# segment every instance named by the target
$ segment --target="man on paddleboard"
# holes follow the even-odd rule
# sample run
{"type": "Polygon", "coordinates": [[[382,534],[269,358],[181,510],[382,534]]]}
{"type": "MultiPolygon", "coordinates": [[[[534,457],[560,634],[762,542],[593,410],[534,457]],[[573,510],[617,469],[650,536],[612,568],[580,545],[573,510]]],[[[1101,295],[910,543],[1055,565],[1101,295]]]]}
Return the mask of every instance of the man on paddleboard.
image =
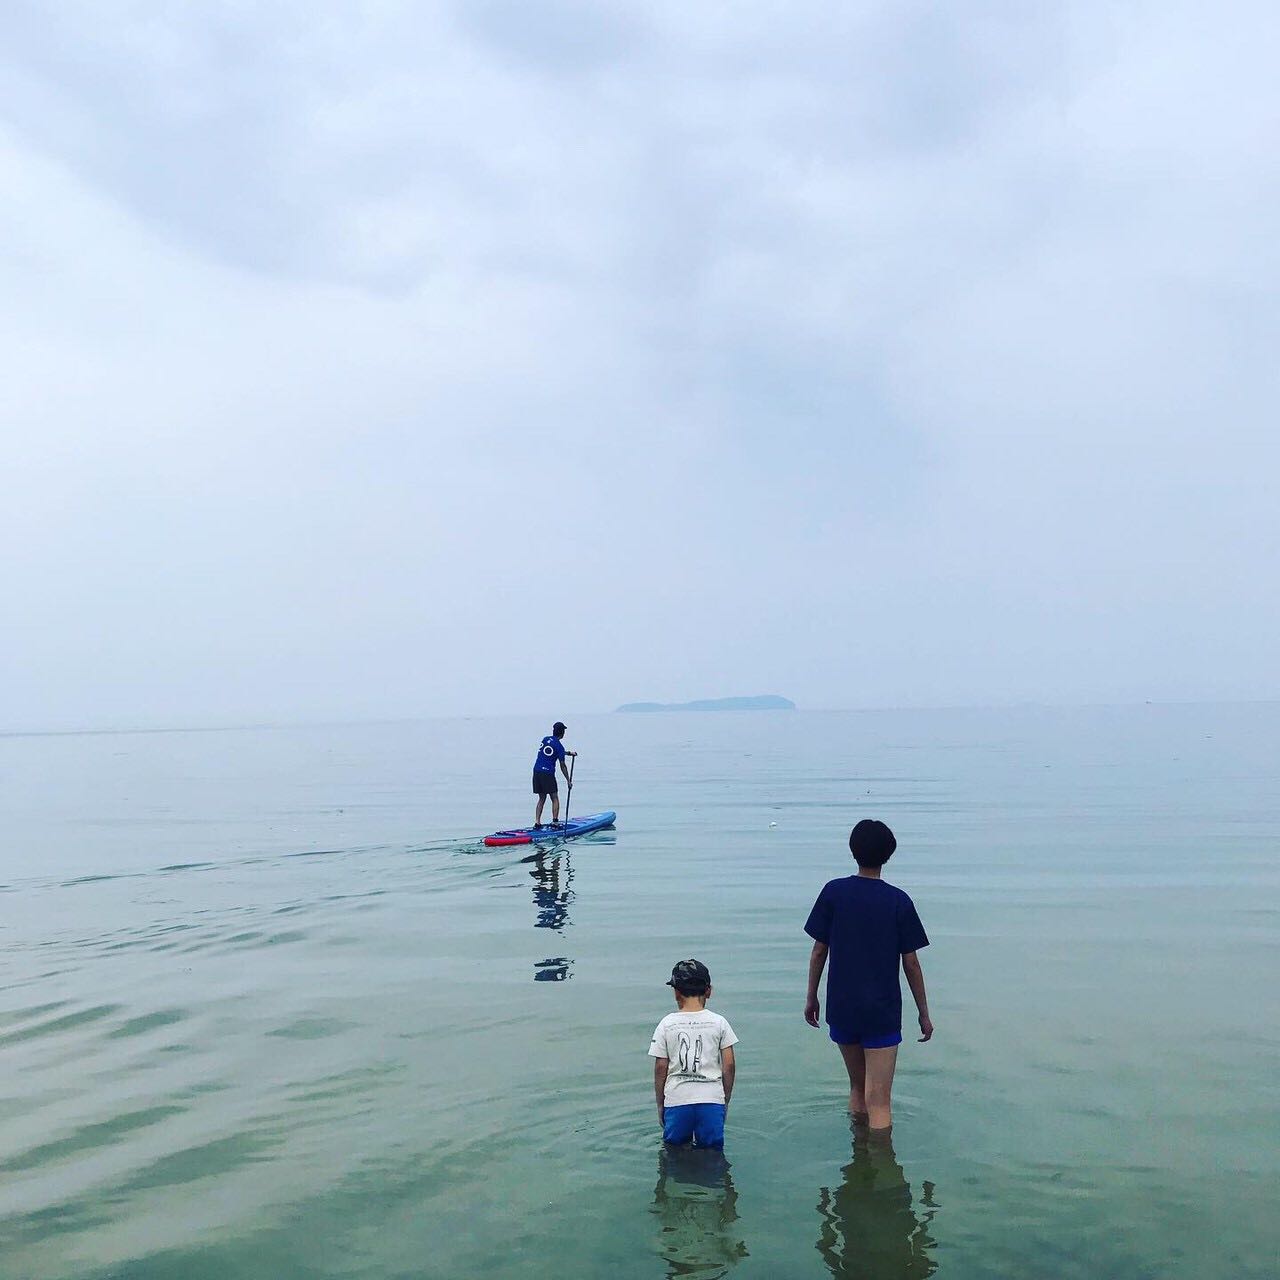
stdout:
{"type": "Polygon", "coordinates": [[[552,733],[541,740],[533,771],[533,790],[537,798],[534,829],[542,827],[542,816],[546,799],[550,795],[552,802],[552,823],[559,822],[560,810],[556,772],[557,764],[568,782],[569,776],[565,763],[567,756],[576,756],[577,752],[566,752],[562,740],[566,732],[566,725],[558,720],[553,726],[552,733]]]}

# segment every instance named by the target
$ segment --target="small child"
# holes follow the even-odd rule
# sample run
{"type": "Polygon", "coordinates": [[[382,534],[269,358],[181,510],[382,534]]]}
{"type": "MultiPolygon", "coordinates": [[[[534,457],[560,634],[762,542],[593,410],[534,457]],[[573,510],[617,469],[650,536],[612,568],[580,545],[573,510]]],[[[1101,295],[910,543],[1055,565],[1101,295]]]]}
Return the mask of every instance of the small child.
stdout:
{"type": "Polygon", "coordinates": [[[859,866],[858,874],[826,883],[804,927],[813,940],[804,1018],[813,1027],[819,1026],[818,986],[829,955],[831,964],[827,985],[827,1018],[831,1039],[840,1049],[850,1079],[850,1112],[873,1130],[888,1130],[892,1124],[891,1093],[898,1046],[901,1042],[902,1001],[899,980],[899,962],[917,1005],[922,1042],[930,1039],[933,1032],[918,951],[929,943],[910,896],[881,879],[881,869],[896,849],[896,838],[885,823],[865,818],[852,829],[848,846],[859,866]]]}
{"type": "Polygon", "coordinates": [[[712,989],[709,971],[701,962],[692,959],[676,963],[667,984],[673,988],[678,1011],[663,1018],[655,1030],[648,1054],[654,1058],[654,1082],[659,1121],[665,1142],[681,1146],[693,1140],[700,1147],[723,1149],[725,1116],[735,1082],[735,1059],[732,1047],[739,1039],[725,1018],[705,1008],[712,989]]]}

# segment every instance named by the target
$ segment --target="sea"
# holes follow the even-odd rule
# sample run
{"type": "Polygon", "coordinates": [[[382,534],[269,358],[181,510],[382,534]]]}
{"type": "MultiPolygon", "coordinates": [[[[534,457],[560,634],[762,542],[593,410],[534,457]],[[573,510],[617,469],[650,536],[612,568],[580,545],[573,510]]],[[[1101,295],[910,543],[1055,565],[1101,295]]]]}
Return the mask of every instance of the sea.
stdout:
{"type": "Polygon", "coordinates": [[[0,1275],[6,1280],[415,1280],[515,1276],[1271,1280],[1280,1273],[1280,705],[570,715],[551,708],[546,717],[0,737],[0,1275]],[[863,816],[888,822],[899,839],[885,877],[911,893],[932,942],[921,954],[936,1032],[925,1045],[912,1032],[910,997],[889,1142],[850,1130],[846,1082],[837,1049],[802,1019],[809,942],[801,930],[827,879],[849,874],[848,829],[863,816]],[[718,1009],[740,1037],[725,1152],[664,1152],[646,1053],[653,1025],[674,1006],[664,983],[675,960],[694,957],[709,965],[718,1009]],[[571,813],[617,810],[616,827],[564,845],[486,848],[481,837],[532,820],[532,758],[559,714],[578,753],[571,813]]]}

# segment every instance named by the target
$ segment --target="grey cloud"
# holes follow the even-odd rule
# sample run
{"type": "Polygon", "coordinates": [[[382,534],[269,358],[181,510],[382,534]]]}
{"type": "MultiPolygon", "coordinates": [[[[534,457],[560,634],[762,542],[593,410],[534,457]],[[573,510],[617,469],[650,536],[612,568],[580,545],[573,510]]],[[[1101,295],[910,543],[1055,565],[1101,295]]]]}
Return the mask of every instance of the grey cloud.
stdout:
{"type": "Polygon", "coordinates": [[[1276,174],[1268,128],[1277,98],[1265,57],[1271,10],[1225,27],[1195,7],[850,5],[822,12],[783,5],[532,5],[143,9],[107,22],[95,6],[14,6],[0,74],[3,405],[9,475],[0,583],[18,615],[0,650],[20,723],[607,706],[629,695],[678,698],[774,687],[806,704],[1275,695],[1275,474],[1276,174]],[[555,659],[532,673],[528,656],[551,615],[555,659]]]}
{"type": "Polygon", "coordinates": [[[545,0],[537,5],[522,4],[517,0],[477,0],[457,5],[453,12],[460,27],[493,48],[551,74],[595,71],[628,59],[645,43],[648,31],[632,6],[610,6],[570,0],[545,0]]]}

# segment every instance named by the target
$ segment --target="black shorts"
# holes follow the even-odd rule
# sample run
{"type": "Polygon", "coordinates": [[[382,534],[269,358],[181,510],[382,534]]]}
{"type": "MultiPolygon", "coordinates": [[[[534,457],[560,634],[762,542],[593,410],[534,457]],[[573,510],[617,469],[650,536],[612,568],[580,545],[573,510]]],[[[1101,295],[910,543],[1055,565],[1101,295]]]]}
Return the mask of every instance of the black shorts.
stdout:
{"type": "Polygon", "coordinates": [[[533,775],[533,791],[535,795],[555,797],[558,795],[558,787],[556,775],[553,771],[534,770],[533,775]]]}

